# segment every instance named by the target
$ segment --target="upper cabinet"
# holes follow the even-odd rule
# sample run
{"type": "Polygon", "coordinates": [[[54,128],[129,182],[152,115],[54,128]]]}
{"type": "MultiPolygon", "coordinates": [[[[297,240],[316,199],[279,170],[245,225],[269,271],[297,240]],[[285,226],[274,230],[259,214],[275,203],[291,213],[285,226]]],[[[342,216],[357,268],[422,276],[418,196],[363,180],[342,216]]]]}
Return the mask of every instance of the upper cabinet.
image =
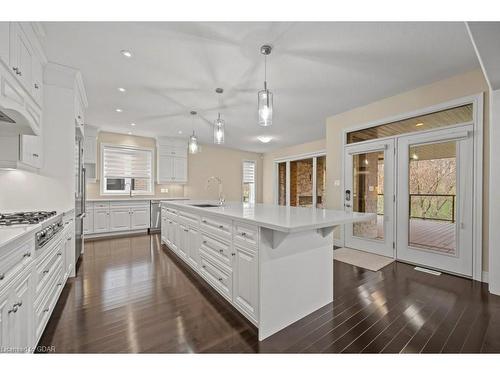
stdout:
{"type": "Polygon", "coordinates": [[[188,163],[187,144],[186,140],[180,138],[164,137],[159,137],[157,140],[157,181],[159,184],[172,183],[186,184],[188,180],[188,163]]]}
{"type": "Polygon", "coordinates": [[[86,169],[86,181],[95,183],[97,180],[97,141],[98,129],[92,126],[86,125],[84,132],[84,165],[86,169]]]}
{"type": "Polygon", "coordinates": [[[0,136],[12,136],[21,134],[34,135],[40,135],[42,131],[43,93],[43,69],[47,61],[38,38],[44,33],[38,24],[26,22],[0,22],[0,110],[12,120],[0,122],[0,136]]]}

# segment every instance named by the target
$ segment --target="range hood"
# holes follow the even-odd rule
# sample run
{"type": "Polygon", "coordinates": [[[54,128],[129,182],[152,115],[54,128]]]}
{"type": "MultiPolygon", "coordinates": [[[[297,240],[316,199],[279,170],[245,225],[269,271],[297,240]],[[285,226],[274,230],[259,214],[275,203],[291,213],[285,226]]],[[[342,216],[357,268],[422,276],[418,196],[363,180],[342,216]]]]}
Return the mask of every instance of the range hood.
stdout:
{"type": "Polygon", "coordinates": [[[29,119],[24,115],[20,112],[14,109],[5,108],[0,106],[0,136],[12,136],[21,134],[30,135],[36,135],[33,129],[33,127],[29,119]]]}

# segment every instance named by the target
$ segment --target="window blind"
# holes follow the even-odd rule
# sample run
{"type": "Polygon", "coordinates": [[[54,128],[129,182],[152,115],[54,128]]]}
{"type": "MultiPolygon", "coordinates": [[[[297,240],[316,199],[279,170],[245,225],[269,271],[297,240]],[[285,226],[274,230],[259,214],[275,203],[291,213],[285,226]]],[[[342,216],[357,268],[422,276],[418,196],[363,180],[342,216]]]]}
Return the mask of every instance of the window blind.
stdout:
{"type": "Polygon", "coordinates": [[[103,178],[143,178],[152,179],[152,151],[139,149],[111,146],[104,146],[103,151],[103,178]]]}
{"type": "Polygon", "coordinates": [[[243,183],[255,183],[255,162],[251,161],[244,161],[243,164],[243,183]]]}

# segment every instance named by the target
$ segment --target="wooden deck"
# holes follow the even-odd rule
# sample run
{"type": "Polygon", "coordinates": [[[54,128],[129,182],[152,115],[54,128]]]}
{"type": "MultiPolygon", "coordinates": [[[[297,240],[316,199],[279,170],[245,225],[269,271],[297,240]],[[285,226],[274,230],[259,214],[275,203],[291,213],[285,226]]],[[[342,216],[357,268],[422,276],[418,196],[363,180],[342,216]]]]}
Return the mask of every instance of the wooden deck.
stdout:
{"type": "MultiPolygon", "coordinates": [[[[415,218],[410,220],[410,245],[416,247],[420,247],[444,253],[451,254],[455,252],[455,223],[443,221],[416,219],[415,218]]],[[[383,215],[378,215],[377,220],[378,234],[379,238],[383,238],[383,215]]]]}

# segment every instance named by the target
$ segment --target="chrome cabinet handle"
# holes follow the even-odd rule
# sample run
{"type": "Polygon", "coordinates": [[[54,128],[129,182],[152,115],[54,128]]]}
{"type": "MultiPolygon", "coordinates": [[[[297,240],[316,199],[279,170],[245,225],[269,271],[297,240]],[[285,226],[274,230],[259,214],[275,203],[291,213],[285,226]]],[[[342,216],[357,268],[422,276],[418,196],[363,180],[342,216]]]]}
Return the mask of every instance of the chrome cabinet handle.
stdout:
{"type": "Polygon", "coordinates": [[[202,220],[203,223],[207,223],[207,221],[206,220],[202,220]]]}
{"type": "Polygon", "coordinates": [[[35,82],[34,87],[35,89],[39,89],[39,85],[36,83],[35,82]]]}
{"type": "Polygon", "coordinates": [[[20,301],[16,303],[12,306],[15,307],[18,306],[16,307],[21,307],[22,305],[22,301],[20,301]]]}
{"type": "Polygon", "coordinates": [[[51,309],[47,308],[42,311],[45,313],[49,312],[49,310],[51,309]]]}
{"type": "Polygon", "coordinates": [[[62,252],[58,252],[57,255],[60,256],[62,255],[62,252]]]}
{"type": "Polygon", "coordinates": [[[219,229],[223,229],[225,227],[223,225],[219,225],[218,227],[219,229]]]}
{"type": "Polygon", "coordinates": [[[34,153],[31,155],[37,158],[39,157],[39,155],[35,153],[34,153]]]}
{"type": "Polygon", "coordinates": [[[245,232],[241,232],[241,236],[245,237],[246,235],[247,237],[247,233],[245,232]]]}
{"type": "Polygon", "coordinates": [[[207,244],[207,241],[205,240],[201,242],[204,244],[207,244]]]}
{"type": "Polygon", "coordinates": [[[14,67],[12,68],[15,73],[16,71],[16,75],[18,71],[18,68],[16,67],[14,67]]]}
{"type": "Polygon", "coordinates": [[[233,256],[235,256],[237,254],[233,252],[233,253],[230,254],[233,256]]]}
{"type": "Polygon", "coordinates": [[[61,282],[57,284],[57,286],[61,286],[63,284],[61,282]]]}
{"type": "Polygon", "coordinates": [[[18,308],[15,304],[12,309],[8,310],[8,314],[12,313],[16,313],[18,310],[18,308]]]}
{"type": "Polygon", "coordinates": [[[218,278],[219,281],[222,281],[224,279],[222,278],[218,278]]]}
{"type": "Polygon", "coordinates": [[[205,269],[207,267],[205,265],[201,265],[203,266],[201,267],[205,269]]]}
{"type": "Polygon", "coordinates": [[[28,252],[24,254],[23,253],[23,258],[29,257],[32,255],[30,254],[32,253],[28,252]]]}
{"type": "Polygon", "coordinates": [[[48,273],[50,271],[48,270],[44,270],[43,273],[44,275],[48,273]]]}
{"type": "Polygon", "coordinates": [[[3,280],[5,276],[5,274],[0,274],[0,280],[3,280]]]}
{"type": "Polygon", "coordinates": [[[222,253],[225,251],[223,249],[219,249],[219,252],[222,253]]]}

